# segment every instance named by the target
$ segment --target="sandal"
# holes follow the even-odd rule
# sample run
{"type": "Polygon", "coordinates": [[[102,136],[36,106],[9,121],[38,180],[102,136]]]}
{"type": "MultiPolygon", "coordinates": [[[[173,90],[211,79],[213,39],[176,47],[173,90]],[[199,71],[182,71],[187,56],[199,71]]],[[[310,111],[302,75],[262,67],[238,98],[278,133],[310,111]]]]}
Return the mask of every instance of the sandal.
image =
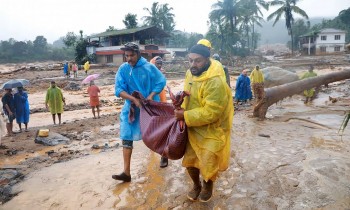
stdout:
{"type": "Polygon", "coordinates": [[[126,175],[124,172],[118,175],[112,175],[112,178],[116,180],[119,180],[125,182],[130,182],[131,180],[131,176],[126,175]]]}

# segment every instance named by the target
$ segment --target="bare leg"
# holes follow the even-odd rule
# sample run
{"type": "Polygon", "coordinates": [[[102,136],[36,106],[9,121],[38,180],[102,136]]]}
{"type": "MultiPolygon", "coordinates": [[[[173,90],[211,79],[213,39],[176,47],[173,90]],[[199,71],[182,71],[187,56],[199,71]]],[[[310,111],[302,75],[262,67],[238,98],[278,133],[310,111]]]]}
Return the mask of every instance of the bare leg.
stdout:
{"type": "Polygon", "coordinates": [[[100,118],[100,112],[99,105],[95,106],[97,107],[97,110],[98,118],[100,118]]]}
{"type": "Polygon", "coordinates": [[[21,132],[22,132],[21,123],[18,123],[18,124],[20,131],[21,132]]]}
{"type": "Polygon", "coordinates": [[[12,123],[6,123],[6,127],[7,131],[8,134],[6,135],[11,136],[13,135],[12,128],[12,123]]]}
{"type": "Polygon", "coordinates": [[[28,123],[25,123],[25,129],[27,132],[28,128],[28,123]]]}
{"type": "Polygon", "coordinates": [[[132,149],[130,148],[125,148],[124,146],[123,151],[124,167],[124,173],[129,176],[130,176],[130,165],[131,161],[132,149]]]}
{"type": "Polygon", "coordinates": [[[92,112],[95,120],[96,117],[95,114],[95,107],[92,107],[92,112]]]}
{"type": "Polygon", "coordinates": [[[52,114],[52,116],[54,124],[56,124],[55,115],[56,114],[52,114]]]}
{"type": "Polygon", "coordinates": [[[59,125],[61,125],[61,113],[56,114],[58,115],[59,125]]]}

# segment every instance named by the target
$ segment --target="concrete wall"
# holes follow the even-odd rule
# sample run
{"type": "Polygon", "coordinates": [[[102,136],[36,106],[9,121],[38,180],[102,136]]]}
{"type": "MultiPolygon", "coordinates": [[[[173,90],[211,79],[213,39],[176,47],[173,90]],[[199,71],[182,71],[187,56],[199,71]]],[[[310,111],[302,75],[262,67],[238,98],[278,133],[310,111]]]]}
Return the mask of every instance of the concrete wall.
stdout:
{"type": "MultiPolygon", "coordinates": [[[[110,55],[113,56],[113,61],[112,63],[116,65],[119,65],[123,63],[123,55],[110,55]]],[[[97,63],[102,64],[107,64],[107,55],[97,55],[97,63]]],[[[108,63],[110,63],[109,61],[108,63]]]]}
{"type": "Polygon", "coordinates": [[[345,42],[345,33],[335,32],[329,32],[325,33],[319,33],[316,39],[316,55],[329,54],[334,54],[343,53],[345,49],[344,50],[345,42]],[[339,40],[335,40],[335,37],[336,35],[340,35],[340,39],[339,40]],[[321,51],[321,47],[325,47],[327,51],[323,52],[321,51]],[[326,40],[321,40],[322,35],[326,37],[326,40]],[[339,47],[340,49],[339,51],[335,51],[335,47],[339,47]]]}

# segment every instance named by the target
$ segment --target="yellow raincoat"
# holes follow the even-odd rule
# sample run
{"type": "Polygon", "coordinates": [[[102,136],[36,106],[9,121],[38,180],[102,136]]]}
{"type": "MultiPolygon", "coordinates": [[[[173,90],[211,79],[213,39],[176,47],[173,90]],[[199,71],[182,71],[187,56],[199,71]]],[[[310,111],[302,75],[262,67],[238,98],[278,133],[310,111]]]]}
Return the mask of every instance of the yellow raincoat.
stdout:
{"type": "MultiPolygon", "coordinates": [[[[314,96],[315,92],[315,88],[312,88],[308,90],[304,90],[304,94],[306,97],[310,97],[310,98],[314,96]]],[[[314,72],[306,72],[301,78],[301,79],[305,79],[313,77],[315,77],[318,75],[314,72]]]]}
{"type": "Polygon", "coordinates": [[[89,61],[85,61],[87,62],[84,64],[84,70],[87,71],[89,70],[90,66],[89,61]]]}
{"type": "Polygon", "coordinates": [[[251,73],[250,75],[250,79],[252,84],[257,83],[263,83],[264,81],[264,77],[262,72],[260,71],[262,70],[257,70],[255,67],[254,69],[251,73]]]}
{"type": "Polygon", "coordinates": [[[184,90],[190,91],[191,95],[185,99],[182,106],[185,110],[184,115],[185,121],[188,127],[188,133],[189,141],[182,163],[183,167],[195,167],[199,169],[204,180],[206,181],[210,180],[215,181],[219,171],[223,171],[227,169],[229,165],[230,151],[230,143],[231,129],[234,111],[231,89],[227,86],[225,74],[221,64],[216,61],[211,59],[211,64],[208,70],[199,76],[193,76],[189,69],[186,74],[184,90]]]}

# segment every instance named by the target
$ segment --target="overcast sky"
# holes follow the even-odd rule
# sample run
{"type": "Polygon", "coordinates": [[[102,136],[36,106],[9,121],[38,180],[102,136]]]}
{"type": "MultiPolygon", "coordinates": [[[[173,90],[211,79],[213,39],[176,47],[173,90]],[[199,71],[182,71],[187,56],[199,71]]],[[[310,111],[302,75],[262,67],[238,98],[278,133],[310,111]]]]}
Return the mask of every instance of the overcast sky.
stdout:
{"type": "MultiPolygon", "coordinates": [[[[122,21],[127,13],[137,14],[138,22],[142,22],[141,18],[148,14],[143,9],[144,7],[151,8],[152,4],[156,0],[53,0],[0,0],[0,40],[6,40],[13,38],[18,41],[29,40],[34,40],[36,36],[43,35],[51,43],[68,32],[72,31],[79,35],[79,30],[83,30],[85,35],[89,35],[93,33],[99,33],[105,31],[110,26],[120,29],[125,27],[122,21]]],[[[208,14],[211,10],[211,5],[218,1],[214,0],[158,0],[160,4],[167,3],[172,7],[175,15],[176,29],[191,32],[206,33],[207,29],[208,14]]],[[[350,8],[350,0],[300,0],[298,6],[304,10],[311,17],[336,17],[341,10],[350,8]]],[[[270,8],[270,12],[275,10],[270,8]]]]}

